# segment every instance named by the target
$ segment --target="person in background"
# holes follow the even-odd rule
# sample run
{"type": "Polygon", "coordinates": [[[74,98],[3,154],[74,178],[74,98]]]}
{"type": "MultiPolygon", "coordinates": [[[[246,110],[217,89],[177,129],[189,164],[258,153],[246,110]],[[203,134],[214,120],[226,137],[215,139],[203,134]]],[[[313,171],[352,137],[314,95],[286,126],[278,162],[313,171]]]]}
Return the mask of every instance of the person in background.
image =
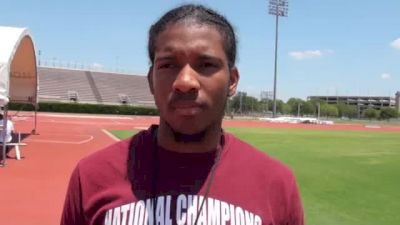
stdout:
{"type": "MultiPolygon", "coordinates": [[[[12,121],[8,119],[7,120],[7,124],[5,132],[5,138],[3,141],[3,136],[2,132],[0,132],[0,142],[3,143],[8,143],[13,141],[14,126],[12,121]]],[[[0,126],[3,127],[4,123],[4,117],[3,112],[0,112],[0,126]]],[[[6,157],[9,158],[8,154],[11,150],[12,148],[9,146],[7,146],[6,149],[6,157]]],[[[0,151],[2,155],[2,147],[0,150],[0,151]]],[[[0,130],[2,131],[3,129],[0,130]]],[[[3,159],[3,156],[2,157],[3,159]]]]}

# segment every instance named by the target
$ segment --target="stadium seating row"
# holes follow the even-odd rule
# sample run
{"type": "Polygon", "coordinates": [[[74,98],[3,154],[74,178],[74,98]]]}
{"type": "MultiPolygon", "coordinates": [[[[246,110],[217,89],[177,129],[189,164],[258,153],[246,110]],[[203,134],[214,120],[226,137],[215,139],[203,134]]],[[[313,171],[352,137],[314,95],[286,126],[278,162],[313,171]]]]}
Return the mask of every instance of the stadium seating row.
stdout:
{"type": "Polygon", "coordinates": [[[78,70],[51,68],[45,67],[38,67],[39,87],[39,101],[44,102],[76,102],[102,104],[125,104],[145,106],[154,106],[154,101],[147,83],[147,79],[145,76],[111,73],[97,72],[78,70]]]}

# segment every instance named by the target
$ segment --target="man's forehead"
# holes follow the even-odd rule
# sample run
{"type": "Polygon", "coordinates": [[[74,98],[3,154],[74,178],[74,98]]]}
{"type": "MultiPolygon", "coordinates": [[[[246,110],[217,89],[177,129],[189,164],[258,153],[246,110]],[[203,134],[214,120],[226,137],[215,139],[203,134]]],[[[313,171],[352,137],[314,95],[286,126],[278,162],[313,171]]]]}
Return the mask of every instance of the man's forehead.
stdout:
{"type": "Polygon", "coordinates": [[[206,42],[197,42],[189,43],[175,42],[171,42],[169,43],[165,43],[160,45],[156,48],[156,52],[159,53],[171,53],[190,52],[212,52],[216,50],[215,47],[206,42]]]}
{"type": "Polygon", "coordinates": [[[223,51],[223,45],[222,38],[220,34],[214,27],[210,26],[190,24],[184,24],[180,23],[173,25],[169,26],[162,32],[161,32],[156,41],[155,50],[156,54],[159,53],[177,53],[181,51],[208,52],[212,53],[216,51],[223,51]]]}

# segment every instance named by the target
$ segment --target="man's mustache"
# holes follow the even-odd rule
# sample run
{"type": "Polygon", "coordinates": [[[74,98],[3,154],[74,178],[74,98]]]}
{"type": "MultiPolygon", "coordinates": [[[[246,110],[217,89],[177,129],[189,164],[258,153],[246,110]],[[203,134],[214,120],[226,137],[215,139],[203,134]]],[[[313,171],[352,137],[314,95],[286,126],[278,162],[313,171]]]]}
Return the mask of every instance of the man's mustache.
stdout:
{"type": "Polygon", "coordinates": [[[196,102],[196,101],[198,97],[198,92],[196,91],[192,91],[188,92],[174,92],[170,99],[169,103],[173,105],[174,104],[177,102],[188,101],[192,102],[196,102]]]}

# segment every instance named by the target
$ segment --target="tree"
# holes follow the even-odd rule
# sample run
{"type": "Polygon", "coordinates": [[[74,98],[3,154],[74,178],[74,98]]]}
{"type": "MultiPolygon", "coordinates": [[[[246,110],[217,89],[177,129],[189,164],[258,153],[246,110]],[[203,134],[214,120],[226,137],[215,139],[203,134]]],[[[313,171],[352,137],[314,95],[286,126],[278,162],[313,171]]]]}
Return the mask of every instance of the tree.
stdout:
{"type": "Polygon", "coordinates": [[[231,107],[235,113],[243,113],[244,111],[244,99],[247,95],[247,93],[243,92],[238,92],[232,99],[230,108],[231,107]]]}
{"type": "Polygon", "coordinates": [[[300,115],[311,115],[315,114],[316,110],[316,106],[315,106],[314,102],[310,101],[305,101],[301,99],[297,98],[290,98],[287,102],[288,107],[285,108],[288,110],[290,110],[290,114],[298,116],[297,115],[300,113],[300,115]],[[300,112],[299,111],[300,108],[300,112]]]}
{"type": "Polygon", "coordinates": [[[237,113],[247,113],[251,112],[260,111],[262,107],[257,98],[251,96],[247,96],[247,93],[243,92],[238,92],[232,99],[230,107],[237,113]]]}
{"type": "Polygon", "coordinates": [[[290,114],[291,110],[291,106],[290,105],[286,103],[282,103],[280,110],[281,114],[287,115],[285,114],[290,114]]]}
{"type": "Polygon", "coordinates": [[[277,112],[282,114],[283,103],[284,105],[285,103],[281,100],[277,99],[276,102],[277,112]]]}
{"type": "Polygon", "coordinates": [[[271,105],[270,101],[269,101],[266,99],[262,99],[257,103],[259,104],[258,108],[260,112],[266,113],[268,111],[272,111],[268,108],[270,108],[269,105],[271,105]]]}
{"type": "Polygon", "coordinates": [[[320,107],[322,105],[327,104],[326,102],[320,99],[312,99],[308,101],[313,105],[314,109],[314,113],[316,117],[318,114],[318,107],[320,107]]]}
{"type": "Polygon", "coordinates": [[[300,105],[300,109],[301,111],[301,107],[304,103],[304,100],[297,98],[290,98],[287,102],[287,104],[290,106],[291,110],[291,114],[293,115],[297,115],[298,113],[298,109],[300,105]]]}
{"type": "MultiPolygon", "coordinates": [[[[263,99],[258,102],[258,112],[264,112],[264,114],[267,110],[271,112],[273,111],[273,101],[271,100],[263,99]]],[[[281,100],[277,99],[276,102],[277,112],[281,114],[289,114],[290,112],[290,110],[288,110],[288,107],[286,103],[285,103],[281,100]]]]}
{"type": "Polygon", "coordinates": [[[314,115],[316,111],[316,107],[315,106],[312,102],[308,101],[305,102],[304,101],[301,107],[301,114],[304,115],[314,115]]]}
{"type": "Polygon", "coordinates": [[[351,119],[357,117],[358,113],[357,106],[345,104],[346,103],[340,103],[337,105],[339,116],[342,117],[347,117],[351,119]]]}
{"type": "Polygon", "coordinates": [[[320,111],[321,115],[321,116],[332,117],[337,117],[339,114],[338,108],[334,105],[325,104],[321,104],[321,109],[320,107],[321,113],[320,111]]]}
{"type": "Polygon", "coordinates": [[[369,108],[364,111],[364,116],[370,120],[374,119],[378,119],[379,117],[379,113],[380,115],[379,111],[373,108],[369,108]]]}
{"type": "Polygon", "coordinates": [[[347,113],[347,117],[351,119],[353,118],[357,118],[358,116],[358,111],[357,106],[352,105],[348,105],[347,113]]]}
{"type": "Polygon", "coordinates": [[[245,112],[256,112],[260,110],[258,110],[259,106],[258,108],[259,103],[258,99],[252,96],[246,96],[245,101],[245,112]]]}
{"type": "Polygon", "coordinates": [[[400,115],[399,114],[396,109],[388,107],[385,107],[381,109],[380,114],[380,119],[387,120],[389,121],[391,118],[396,118],[400,115]]]}

